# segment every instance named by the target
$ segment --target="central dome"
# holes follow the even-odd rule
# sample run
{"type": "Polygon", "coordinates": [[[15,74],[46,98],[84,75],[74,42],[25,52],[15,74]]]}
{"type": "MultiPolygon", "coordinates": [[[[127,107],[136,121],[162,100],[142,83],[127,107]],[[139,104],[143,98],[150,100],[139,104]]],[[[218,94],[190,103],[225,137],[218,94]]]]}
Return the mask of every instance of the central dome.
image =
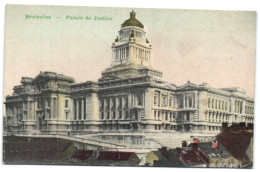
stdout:
{"type": "Polygon", "coordinates": [[[121,28],[131,26],[136,26],[137,27],[144,28],[144,26],[141,22],[137,20],[135,16],[136,16],[136,14],[133,10],[130,14],[130,19],[126,20],[122,25],[121,23],[121,28]]]}

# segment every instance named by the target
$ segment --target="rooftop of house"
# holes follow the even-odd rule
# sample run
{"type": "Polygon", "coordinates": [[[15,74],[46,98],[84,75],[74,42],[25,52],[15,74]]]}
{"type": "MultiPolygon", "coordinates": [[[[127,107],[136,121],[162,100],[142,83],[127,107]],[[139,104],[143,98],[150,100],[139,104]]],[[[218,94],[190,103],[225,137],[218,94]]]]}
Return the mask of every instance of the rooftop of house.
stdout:
{"type": "Polygon", "coordinates": [[[4,137],[3,141],[4,151],[4,162],[19,161],[20,163],[30,161],[37,161],[37,159],[39,163],[44,163],[44,160],[57,160],[62,158],[62,153],[72,144],[74,144],[72,142],[60,139],[46,138],[37,138],[21,137],[17,137],[7,136],[9,137],[4,137]]]}
{"type": "Polygon", "coordinates": [[[184,162],[187,166],[192,166],[206,163],[204,162],[203,161],[198,155],[197,156],[193,150],[185,150],[187,151],[182,151],[182,158],[184,162]]]}
{"type": "Polygon", "coordinates": [[[232,154],[235,158],[244,162],[249,162],[249,158],[246,153],[246,152],[248,148],[252,143],[251,139],[253,138],[253,134],[252,129],[251,127],[245,127],[244,125],[238,124],[233,124],[233,125],[225,129],[219,134],[217,136],[217,140],[232,154]]]}
{"type": "Polygon", "coordinates": [[[102,151],[101,150],[100,155],[97,160],[111,160],[126,161],[131,159],[135,154],[135,152],[127,152],[111,151],[102,151]]]}
{"type": "Polygon", "coordinates": [[[214,148],[212,142],[202,142],[198,144],[199,149],[205,154],[206,154],[209,159],[216,158],[226,158],[232,156],[228,151],[222,144],[217,142],[217,146],[218,147],[214,148]]]}
{"type": "Polygon", "coordinates": [[[79,160],[83,161],[88,159],[91,154],[92,154],[93,150],[79,150],[76,152],[75,153],[72,157],[71,159],[76,161],[79,160]]]}

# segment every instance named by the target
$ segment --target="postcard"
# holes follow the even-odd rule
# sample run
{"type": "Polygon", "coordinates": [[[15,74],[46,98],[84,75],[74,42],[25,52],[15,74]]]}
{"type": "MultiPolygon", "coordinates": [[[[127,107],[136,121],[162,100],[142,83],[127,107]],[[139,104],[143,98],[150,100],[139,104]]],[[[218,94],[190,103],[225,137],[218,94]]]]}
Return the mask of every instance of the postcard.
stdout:
{"type": "Polygon", "coordinates": [[[159,167],[206,168],[253,168],[254,100],[256,33],[256,12],[250,11],[192,10],[172,9],[123,8],[26,5],[7,5],[5,11],[4,93],[3,160],[5,164],[72,165],[99,166],[159,167]]]}

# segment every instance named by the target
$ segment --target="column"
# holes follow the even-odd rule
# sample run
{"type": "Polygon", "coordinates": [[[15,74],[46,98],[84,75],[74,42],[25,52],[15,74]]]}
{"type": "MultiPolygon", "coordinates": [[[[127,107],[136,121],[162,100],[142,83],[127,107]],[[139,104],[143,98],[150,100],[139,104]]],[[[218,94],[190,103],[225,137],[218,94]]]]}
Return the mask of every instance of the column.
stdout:
{"type": "Polygon", "coordinates": [[[69,119],[74,120],[75,111],[74,108],[75,110],[74,103],[74,99],[71,99],[71,107],[70,105],[71,109],[71,118],[69,119]]]}
{"type": "Polygon", "coordinates": [[[53,101],[54,105],[53,106],[54,113],[53,114],[55,119],[59,118],[58,117],[58,113],[57,104],[57,98],[54,98],[53,101]]]}
{"type": "Polygon", "coordinates": [[[31,117],[30,110],[30,101],[28,99],[27,104],[27,120],[30,120],[31,119],[30,115],[31,117]]]}
{"type": "Polygon", "coordinates": [[[125,119],[125,109],[124,111],[125,107],[125,98],[127,97],[122,97],[122,118],[120,119],[125,119]]]}
{"type": "Polygon", "coordinates": [[[142,106],[145,106],[145,94],[146,93],[142,92],[142,106]]]}
{"type": "MultiPolygon", "coordinates": [[[[84,101],[84,118],[86,121],[87,117],[87,103],[86,105],[87,101],[86,99],[87,99],[85,96],[84,101]]],[[[104,111],[104,106],[103,108],[103,113],[104,111]]]]}
{"type": "Polygon", "coordinates": [[[50,118],[53,119],[53,99],[54,98],[50,97],[50,118]]]}
{"type": "Polygon", "coordinates": [[[183,94],[183,110],[185,107],[185,94],[183,94]]]}
{"type": "Polygon", "coordinates": [[[84,98],[80,99],[81,101],[81,120],[84,120],[84,98]]]}
{"type": "Polygon", "coordinates": [[[132,62],[133,52],[133,46],[129,45],[129,49],[128,54],[130,64],[132,62]]]}
{"type": "Polygon", "coordinates": [[[79,120],[79,99],[76,99],[76,109],[77,107],[76,116],[76,120],[79,120]]]}
{"type": "MultiPolygon", "coordinates": [[[[35,99],[34,102],[34,120],[36,120],[36,118],[37,112],[36,114],[37,106],[37,99],[35,99]]],[[[45,114],[45,117],[46,118],[49,118],[47,117],[46,116],[45,114]]],[[[18,112],[18,114],[19,114],[19,113],[18,112]]]]}
{"type": "MultiPolygon", "coordinates": [[[[116,116],[115,114],[115,119],[119,119],[119,110],[118,109],[119,103],[120,99],[119,101],[120,97],[116,97],[115,99],[115,103],[114,108],[115,106],[115,110],[116,116]]],[[[112,114],[112,120],[113,118],[113,112],[112,114]]],[[[122,110],[123,108],[122,109],[123,103],[121,106],[122,110]]],[[[111,100],[113,100],[112,98],[111,100]]]]}
{"type": "Polygon", "coordinates": [[[31,107],[30,113],[31,115],[30,116],[31,120],[34,120],[34,105],[33,101],[30,101],[30,109],[31,107]]]}

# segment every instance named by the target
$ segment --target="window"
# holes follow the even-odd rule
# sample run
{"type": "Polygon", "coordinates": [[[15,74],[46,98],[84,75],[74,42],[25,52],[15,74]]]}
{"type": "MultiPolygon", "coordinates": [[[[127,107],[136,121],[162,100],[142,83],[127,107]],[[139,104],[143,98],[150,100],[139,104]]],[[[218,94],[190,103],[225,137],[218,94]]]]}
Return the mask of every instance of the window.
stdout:
{"type": "Polygon", "coordinates": [[[178,106],[179,108],[183,108],[183,99],[181,99],[183,98],[179,99],[178,106]]]}
{"type": "Polygon", "coordinates": [[[172,107],[173,105],[172,101],[173,101],[171,97],[169,100],[169,106],[172,107]]]}
{"type": "Polygon", "coordinates": [[[154,98],[154,105],[157,105],[157,95],[155,95],[154,98]]]}
{"type": "Polygon", "coordinates": [[[163,107],[167,107],[167,96],[163,96],[163,107]]]}
{"type": "Polygon", "coordinates": [[[122,111],[119,111],[119,119],[122,119],[122,111]]]}
{"type": "Polygon", "coordinates": [[[47,107],[50,107],[50,99],[49,98],[47,99],[46,100],[47,107]]]}
{"type": "Polygon", "coordinates": [[[106,107],[108,111],[110,108],[110,99],[107,99],[107,107],[106,107]]]}
{"type": "Polygon", "coordinates": [[[65,108],[68,108],[69,100],[65,100],[65,108]]]}
{"type": "Polygon", "coordinates": [[[119,106],[121,109],[122,105],[122,97],[120,97],[119,100],[119,106]]]}
{"type": "Polygon", "coordinates": [[[116,113],[117,112],[113,111],[113,119],[117,118],[116,117],[116,113]]]}
{"type": "Polygon", "coordinates": [[[125,102],[125,108],[128,108],[128,97],[126,97],[124,98],[125,102]]]}
{"type": "Polygon", "coordinates": [[[190,121],[190,114],[188,114],[190,113],[186,114],[186,117],[187,121],[190,121]]]}
{"type": "Polygon", "coordinates": [[[142,94],[138,94],[137,99],[138,103],[137,101],[138,105],[138,106],[142,106],[142,94]]]}
{"type": "Polygon", "coordinates": [[[102,99],[101,102],[101,107],[103,110],[104,106],[104,99],[102,99]]]}
{"type": "Polygon", "coordinates": [[[168,113],[166,111],[165,118],[166,122],[168,119],[168,113]]]}
{"type": "Polygon", "coordinates": [[[101,119],[104,119],[104,112],[101,112],[101,119]]]}
{"type": "Polygon", "coordinates": [[[69,112],[66,112],[66,119],[69,119],[69,112]]]}
{"type": "Polygon", "coordinates": [[[116,99],[114,97],[112,100],[112,109],[114,109],[116,104],[116,99]]]}
{"type": "Polygon", "coordinates": [[[189,100],[189,107],[192,107],[192,98],[191,97],[187,100],[189,100]]]}
{"type": "Polygon", "coordinates": [[[107,113],[107,119],[111,118],[110,117],[110,113],[108,111],[107,113]]]}

